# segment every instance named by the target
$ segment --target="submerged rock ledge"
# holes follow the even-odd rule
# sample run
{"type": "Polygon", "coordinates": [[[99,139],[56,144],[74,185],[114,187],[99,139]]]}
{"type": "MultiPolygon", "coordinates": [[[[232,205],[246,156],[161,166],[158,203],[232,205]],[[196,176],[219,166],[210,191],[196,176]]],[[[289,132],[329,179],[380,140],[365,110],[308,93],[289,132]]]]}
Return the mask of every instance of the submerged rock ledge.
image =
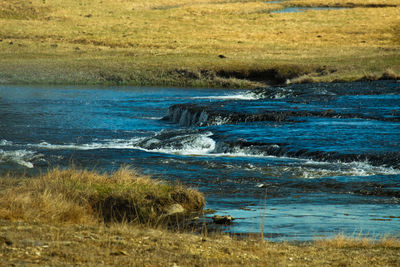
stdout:
{"type": "Polygon", "coordinates": [[[269,110],[254,114],[248,113],[242,113],[225,110],[218,104],[207,106],[192,104],[176,104],[169,107],[168,114],[161,119],[184,126],[203,126],[227,124],[235,124],[245,122],[259,122],[263,121],[278,122],[295,122],[294,117],[323,117],[332,118],[355,119],[362,119],[388,121],[396,122],[400,121],[400,116],[385,117],[369,116],[364,114],[344,113],[339,113],[330,109],[318,111],[305,111],[297,110],[275,111],[269,111],[269,110]]]}
{"type": "Polygon", "coordinates": [[[286,120],[290,113],[284,112],[269,111],[257,114],[250,114],[226,111],[217,109],[210,106],[201,106],[193,104],[177,104],[170,107],[167,115],[162,119],[184,126],[201,126],[214,125],[245,122],[270,121],[274,121],[278,122],[286,120]]]}

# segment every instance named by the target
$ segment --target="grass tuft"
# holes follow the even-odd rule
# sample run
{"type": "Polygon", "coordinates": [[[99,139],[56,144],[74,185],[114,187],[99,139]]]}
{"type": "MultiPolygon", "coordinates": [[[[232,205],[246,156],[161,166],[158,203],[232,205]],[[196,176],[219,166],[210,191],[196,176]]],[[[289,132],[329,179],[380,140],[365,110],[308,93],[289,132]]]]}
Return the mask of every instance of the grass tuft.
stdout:
{"type": "Polygon", "coordinates": [[[187,213],[201,211],[205,203],[203,195],[197,191],[191,189],[187,189],[180,185],[172,185],[140,175],[128,168],[122,168],[109,175],[92,171],[72,169],[68,170],[54,169],[36,178],[8,178],[3,180],[15,179],[13,182],[3,182],[8,184],[5,190],[0,191],[0,218],[12,220],[24,220],[48,222],[94,224],[100,222],[125,221],[141,223],[147,223],[153,225],[160,222],[160,218],[171,205],[178,204],[182,206],[187,213]]]}
{"type": "Polygon", "coordinates": [[[378,247],[383,248],[387,247],[396,248],[400,248],[400,239],[393,237],[384,237],[380,239],[374,240],[370,238],[355,237],[351,237],[343,235],[344,234],[340,234],[331,239],[316,240],[314,244],[318,247],[323,247],[340,249],[349,248],[376,248],[378,247]]]}

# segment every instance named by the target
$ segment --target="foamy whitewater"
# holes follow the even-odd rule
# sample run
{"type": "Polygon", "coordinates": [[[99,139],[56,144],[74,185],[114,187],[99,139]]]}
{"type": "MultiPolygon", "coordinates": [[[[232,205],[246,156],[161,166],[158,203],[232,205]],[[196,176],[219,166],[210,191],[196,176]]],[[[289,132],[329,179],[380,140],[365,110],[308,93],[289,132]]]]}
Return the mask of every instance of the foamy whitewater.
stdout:
{"type": "MultiPolygon", "coordinates": [[[[221,230],[232,232],[259,232],[263,215],[265,219],[264,234],[270,240],[312,240],[316,237],[330,237],[340,233],[350,235],[361,232],[374,237],[385,235],[398,235],[400,194],[400,84],[396,81],[281,86],[248,91],[201,89],[147,88],[48,88],[0,86],[0,172],[36,174],[53,167],[66,168],[71,166],[102,171],[113,171],[127,164],[145,174],[172,182],[180,182],[203,192],[207,200],[207,208],[213,209],[220,215],[229,214],[237,218],[233,225],[221,230]]],[[[212,225],[212,214],[201,219],[212,225]]]]}
{"type": "Polygon", "coordinates": [[[224,95],[220,95],[204,96],[191,97],[191,99],[198,99],[202,100],[206,99],[213,100],[257,100],[261,98],[255,94],[251,92],[247,92],[245,93],[241,93],[224,95]]]}
{"type": "MultiPolygon", "coordinates": [[[[131,149],[140,150],[148,152],[169,154],[174,155],[199,156],[234,158],[265,158],[279,160],[290,160],[297,163],[297,165],[282,168],[272,167],[267,167],[257,168],[252,165],[252,170],[264,171],[268,169],[283,173],[292,173],[293,178],[298,177],[311,179],[315,178],[345,176],[360,176],[383,175],[400,175],[400,169],[396,169],[391,167],[374,166],[366,162],[352,162],[348,163],[336,161],[332,163],[322,162],[306,159],[300,159],[282,156],[280,157],[262,154],[252,153],[238,148],[233,153],[220,153],[216,150],[216,143],[212,138],[212,133],[208,132],[203,134],[194,134],[181,136],[177,136],[167,142],[157,139],[158,133],[151,138],[133,138],[129,140],[118,139],[110,140],[105,140],[100,142],[87,144],[73,144],[55,145],[44,142],[37,144],[31,144],[28,146],[32,147],[55,150],[87,150],[110,149],[131,149]],[[173,141],[178,141],[180,145],[176,146],[173,141]]],[[[5,152],[0,149],[0,159],[5,158],[13,159],[17,163],[32,168],[33,164],[22,159],[32,158],[36,155],[31,151],[19,151],[5,152]]]]}
{"type": "Polygon", "coordinates": [[[42,156],[32,151],[26,150],[25,150],[3,151],[5,150],[0,149],[0,164],[17,164],[21,166],[29,168],[33,168],[34,166],[33,161],[41,157],[42,156]]]}

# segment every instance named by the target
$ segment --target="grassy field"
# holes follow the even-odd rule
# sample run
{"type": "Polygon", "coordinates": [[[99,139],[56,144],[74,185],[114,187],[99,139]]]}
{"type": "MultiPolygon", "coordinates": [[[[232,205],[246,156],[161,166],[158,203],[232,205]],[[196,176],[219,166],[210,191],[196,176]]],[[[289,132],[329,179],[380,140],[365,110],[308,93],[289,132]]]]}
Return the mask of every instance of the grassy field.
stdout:
{"type": "Polygon", "coordinates": [[[15,0],[0,0],[0,84],[111,84],[226,87],[233,88],[250,88],[287,82],[349,81],[363,79],[400,78],[400,3],[396,0],[328,0],[289,0],[278,3],[268,3],[264,1],[214,0],[156,0],[152,1],[136,0],[33,0],[29,1],[15,0]],[[305,7],[316,6],[348,7],[344,9],[320,10],[310,10],[293,13],[275,13],[271,11],[293,6],[305,7]]]}
{"type": "Polygon", "coordinates": [[[101,174],[93,171],[67,170],[54,169],[37,177],[0,177],[0,266],[63,266],[70,265],[105,266],[244,266],[399,266],[400,240],[393,238],[386,238],[375,240],[338,236],[330,240],[318,240],[306,243],[274,243],[261,240],[261,235],[249,237],[238,237],[225,234],[211,234],[204,230],[195,235],[190,228],[169,228],[157,218],[165,218],[171,205],[181,205],[186,212],[200,212],[204,205],[204,197],[196,191],[179,185],[171,185],[139,175],[124,167],[111,174],[101,174]]]}

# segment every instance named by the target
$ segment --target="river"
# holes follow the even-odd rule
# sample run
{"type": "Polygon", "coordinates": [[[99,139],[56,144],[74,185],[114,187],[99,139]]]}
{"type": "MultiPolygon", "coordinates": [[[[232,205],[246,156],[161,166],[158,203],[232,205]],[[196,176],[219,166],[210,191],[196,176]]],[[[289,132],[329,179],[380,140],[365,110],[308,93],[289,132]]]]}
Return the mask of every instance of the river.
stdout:
{"type": "Polygon", "coordinates": [[[34,174],[56,166],[63,168],[74,165],[80,168],[113,171],[124,165],[129,165],[143,173],[169,181],[178,181],[205,193],[208,208],[216,210],[216,214],[235,216],[235,223],[224,230],[234,233],[260,232],[262,228],[266,237],[271,240],[310,240],[334,236],[340,234],[379,237],[386,234],[400,236],[400,81],[395,81],[292,85],[249,91],[206,89],[117,87],[0,86],[0,173],[8,172],[34,174]]]}

